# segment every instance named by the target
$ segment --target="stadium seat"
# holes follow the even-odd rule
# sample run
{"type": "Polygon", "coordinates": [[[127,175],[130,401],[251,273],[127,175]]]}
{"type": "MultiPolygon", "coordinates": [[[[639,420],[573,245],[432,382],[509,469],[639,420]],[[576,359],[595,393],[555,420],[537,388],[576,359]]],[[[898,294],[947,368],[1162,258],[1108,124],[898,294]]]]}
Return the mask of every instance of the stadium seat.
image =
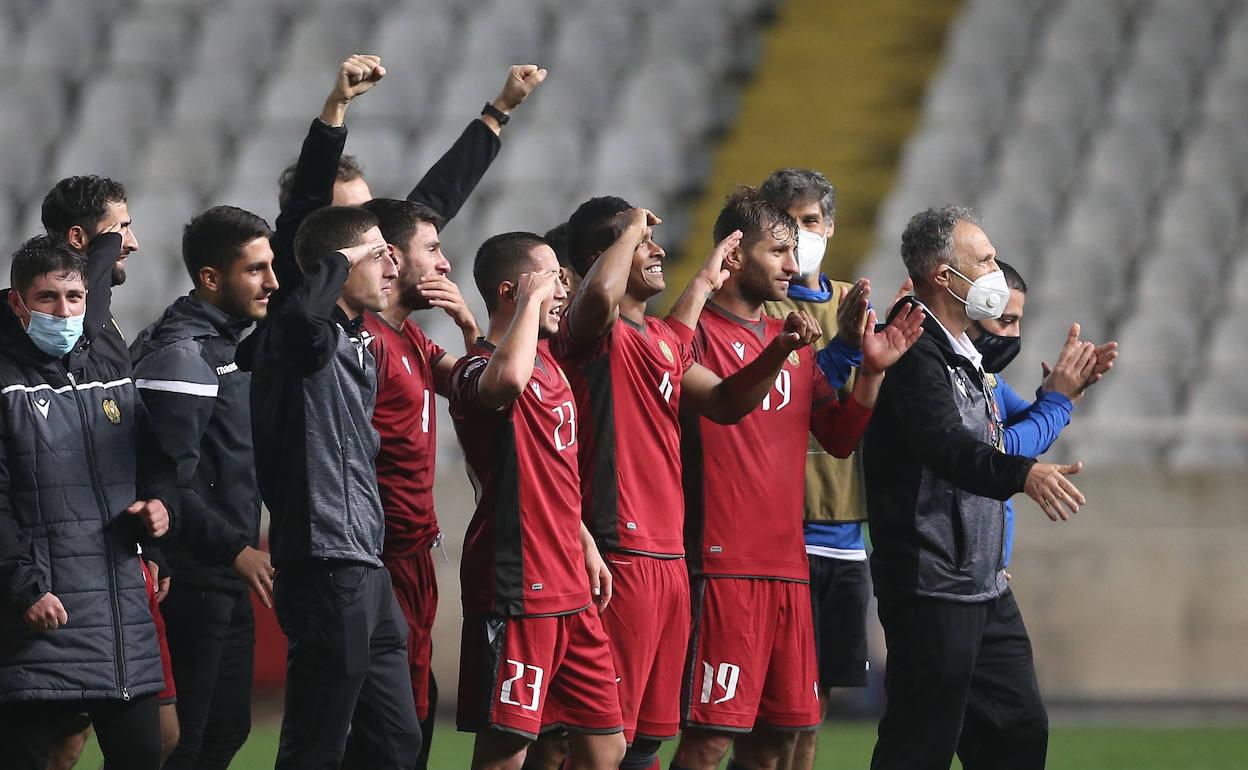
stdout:
{"type": "Polygon", "coordinates": [[[183,186],[201,196],[216,188],[222,171],[222,139],[218,132],[208,128],[188,127],[181,131],[161,134],[149,142],[142,158],[138,176],[146,185],[164,189],[172,189],[183,186]]]}
{"type": "Polygon", "coordinates": [[[334,70],[339,63],[352,53],[370,53],[362,49],[372,37],[366,28],[366,19],[363,14],[339,6],[332,9],[323,9],[316,13],[297,17],[289,42],[284,50],[282,58],[283,66],[288,72],[309,71],[321,72],[334,70]]]}
{"type": "Polygon", "coordinates": [[[24,71],[41,75],[53,74],[75,79],[83,77],[96,62],[101,53],[99,29],[91,17],[80,12],[68,13],[56,13],[49,11],[47,15],[38,17],[23,35],[24,42],[20,59],[24,71]]]}
{"type": "Polygon", "coordinates": [[[280,40],[277,19],[269,13],[235,5],[227,5],[208,13],[203,21],[196,60],[202,70],[227,71],[234,73],[236,79],[241,72],[251,73],[253,77],[262,77],[281,48],[276,43],[280,40]]]}
{"type": "MultiPolygon", "coordinates": [[[[380,56],[394,81],[426,81],[444,72],[452,53],[452,45],[456,29],[452,15],[444,10],[419,7],[407,7],[399,12],[386,15],[384,23],[378,24],[369,51],[380,56]]],[[[381,96],[393,83],[386,81],[387,89],[379,89],[376,96],[381,96]]]]}
{"type": "Polygon", "coordinates": [[[148,9],[143,13],[122,19],[112,27],[109,59],[114,71],[119,72],[143,74],[169,74],[185,66],[189,24],[185,14],[163,9],[148,9]]]}
{"type": "Polygon", "coordinates": [[[1103,110],[1103,94],[1101,77],[1095,69],[1063,59],[1053,59],[1045,62],[1029,81],[1023,92],[1019,110],[1019,120],[1023,125],[1061,122],[1073,126],[1076,135],[1086,131],[1098,121],[1103,110]]]}

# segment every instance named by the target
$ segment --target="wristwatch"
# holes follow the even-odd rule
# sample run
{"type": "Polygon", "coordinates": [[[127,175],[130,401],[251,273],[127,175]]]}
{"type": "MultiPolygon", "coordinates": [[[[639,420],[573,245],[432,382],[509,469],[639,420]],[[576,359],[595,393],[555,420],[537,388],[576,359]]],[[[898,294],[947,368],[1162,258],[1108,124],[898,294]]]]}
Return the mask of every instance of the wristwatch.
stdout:
{"type": "Polygon", "coordinates": [[[487,102],[481,111],[481,115],[485,116],[489,116],[493,118],[502,126],[508,123],[510,118],[508,114],[495,107],[491,102],[487,102]]]}

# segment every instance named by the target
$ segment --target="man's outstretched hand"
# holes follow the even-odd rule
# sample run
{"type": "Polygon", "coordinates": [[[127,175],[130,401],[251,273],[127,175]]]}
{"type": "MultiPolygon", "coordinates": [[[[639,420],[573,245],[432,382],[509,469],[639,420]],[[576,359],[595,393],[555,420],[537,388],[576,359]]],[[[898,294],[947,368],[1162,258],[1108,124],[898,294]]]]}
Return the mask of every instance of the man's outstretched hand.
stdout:
{"type": "Polygon", "coordinates": [[[874,309],[868,312],[862,340],[863,360],[860,368],[863,373],[871,375],[881,373],[898,361],[904,353],[922,336],[925,314],[922,308],[914,304],[909,304],[896,313],[891,322],[880,331],[875,330],[877,320],[874,309]]]}
{"type": "Polygon", "coordinates": [[[860,349],[869,306],[870,284],[866,278],[860,278],[852,286],[842,288],[836,312],[837,330],[836,337],[852,348],[860,349]]]}
{"type": "Polygon", "coordinates": [[[1077,462],[1072,464],[1064,465],[1045,463],[1037,463],[1032,466],[1025,480],[1024,492],[1037,503],[1051,520],[1067,520],[1087,502],[1085,497],[1067,477],[1079,473],[1082,469],[1082,463],[1077,462]]]}
{"type": "Polygon", "coordinates": [[[322,121],[332,126],[344,125],[347,107],[353,99],[371,89],[385,76],[386,71],[378,55],[353,54],[340,65],[333,87],[320,116],[322,121]]]}

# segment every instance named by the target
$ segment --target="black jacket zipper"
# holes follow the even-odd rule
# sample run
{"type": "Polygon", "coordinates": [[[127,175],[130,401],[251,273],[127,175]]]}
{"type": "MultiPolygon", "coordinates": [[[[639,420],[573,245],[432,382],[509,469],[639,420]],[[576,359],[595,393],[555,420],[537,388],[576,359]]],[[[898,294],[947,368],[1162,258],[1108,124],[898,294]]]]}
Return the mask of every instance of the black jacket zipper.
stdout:
{"type": "Polygon", "coordinates": [[[103,495],[97,469],[94,448],[93,436],[90,426],[90,419],[73,374],[66,370],[67,374],[83,424],[83,436],[93,487],[100,510],[102,524],[112,611],[113,627],[116,653],[115,658],[116,664],[117,684],[123,701],[129,701],[131,697],[125,684],[126,676],[116,573],[116,568],[109,530],[110,521],[108,507],[103,495]]]}

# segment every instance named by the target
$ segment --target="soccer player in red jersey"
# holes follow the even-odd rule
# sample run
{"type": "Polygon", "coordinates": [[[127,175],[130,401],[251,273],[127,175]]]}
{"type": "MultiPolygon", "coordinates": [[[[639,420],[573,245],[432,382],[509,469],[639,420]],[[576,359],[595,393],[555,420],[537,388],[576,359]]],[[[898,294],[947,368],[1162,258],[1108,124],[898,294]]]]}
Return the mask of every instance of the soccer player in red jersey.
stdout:
{"type": "MultiPolygon", "coordinates": [[[[680,683],[689,632],[690,605],[683,539],[684,507],[681,484],[679,407],[682,401],[714,421],[729,423],[741,419],[760,403],[791,350],[809,343],[817,333],[811,324],[805,336],[779,337],[755,361],[726,380],[693,361],[688,347],[694,331],[646,315],[646,301],[665,288],[662,266],[665,253],[652,237],[658,217],[615,196],[585,201],[570,218],[568,228],[569,260],[584,279],[550,347],[569,373],[579,408],[582,517],[613,571],[613,601],[602,617],[612,648],[629,749],[620,768],[642,770],[655,766],[659,744],[678,732],[680,683]]],[[[741,234],[733,232],[719,242],[703,273],[719,282],[723,255],[736,247],[741,234]]]]}
{"type": "Polygon", "coordinates": [[[510,233],[492,237],[478,249],[473,275],[490,313],[489,331],[452,370],[451,413],[477,494],[477,507],[466,535],[461,570],[464,615],[457,723],[461,730],[477,733],[472,768],[518,768],[543,725],[560,724],[572,732],[572,768],[616,769],[625,751],[615,673],[599,614],[611,597],[610,576],[580,516],[580,482],[577,455],[577,410],[570,384],[544,340],[557,332],[566,297],[554,252],[539,235],[510,233]]]}
{"type": "Polygon", "coordinates": [[[423,734],[422,758],[427,757],[436,706],[436,688],[431,669],[431,637],[439,595],[431,549],[442,542],[433,497],[437,448],[435,393],[448,397],[450,374],[457,359],[435,344],[409,316],[416,311],[441,307],[462,330],[467,348],[478,336],[477,325],[457,286],[449,279],[450,264],[442,253],[439,233],[445,219],[425,205],[405,200],[372,199],[360,206],[378,218],[380,229],[400,273],[390,304],[379,313],[366,313],[363,325],[372,337],[369,348],[377,362],[377,397],[372,421],[381,438],[376,461],[377,477],[385,518],[385,538],[381,559],[391,574],[395,592],[408,624],[408,659],[415,703],[423,734]]]}
{"type": "MultiPolygon", "coordinates": [[[[869,314],[863,341],[863,361],[850,398],[841,404],[816,366],[811,348],[791,352],[760,408],[735,425],[723,426],[684,411],[682,443],[686,507],[686,548],[695,575],[693,633],[682,695],[683,734],[671,770],[707,770],[716,767],[737,734],[731,768],[774,769],[797,731],[815,729],[821,718],[802,520],[807,436],[810,431],[830,453],[844,458],[857,446],[870,417],[884,372],[921,334],[922,313],[900,313],[889,326],[875,333],[875,318],[869,314]]],[[[762,303],[783,298],[798,269],[794,254],[798,226],[791,216],[746,187],[729,198],[714,227],[717,240],[737,229],[743,233],[740,245],[723,258],[730,275],[709,303],[704,292],[687,292],[672,314],[689,321],[704,301],[693,343],[694,358],[722,376],[737,371],[781,333],[785,322],[764,316],[762,303]]]]}

